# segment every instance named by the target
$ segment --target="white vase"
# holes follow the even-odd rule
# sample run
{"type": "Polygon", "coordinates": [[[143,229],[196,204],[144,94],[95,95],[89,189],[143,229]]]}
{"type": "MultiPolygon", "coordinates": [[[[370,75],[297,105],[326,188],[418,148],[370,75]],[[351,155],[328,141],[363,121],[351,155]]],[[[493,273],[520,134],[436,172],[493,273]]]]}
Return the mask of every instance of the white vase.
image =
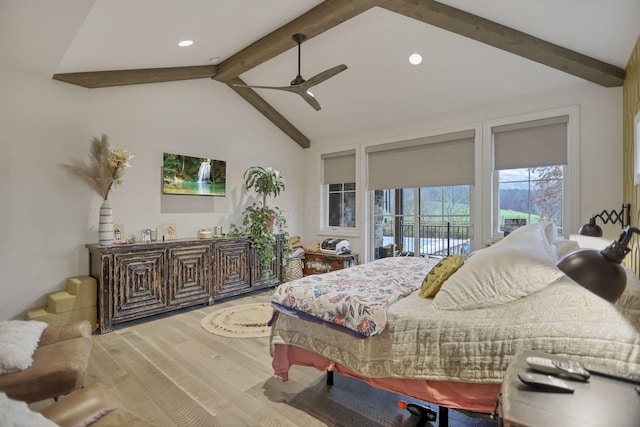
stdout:
{"type": "Polygon", "coordinates": [[[100,208],[99,227],[98,231],[99,233],[99,246],[112,246],[114,239],[114,229],[112,212],[112,208],[108,200],[104,200],[104,201],[100,208]]]}

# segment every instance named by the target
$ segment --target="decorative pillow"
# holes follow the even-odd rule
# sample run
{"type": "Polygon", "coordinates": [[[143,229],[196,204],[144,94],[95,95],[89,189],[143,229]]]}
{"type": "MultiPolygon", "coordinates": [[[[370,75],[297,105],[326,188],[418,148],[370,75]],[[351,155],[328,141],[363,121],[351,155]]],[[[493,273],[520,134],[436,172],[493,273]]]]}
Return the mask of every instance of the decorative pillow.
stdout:
{"type": "Polygon", "coordinates": [[[445,282],[433,301],[436,308],[446,310],[456,310],[473,309],[496,306],[520,299],[537,291],[554,282],[565,274],[555,266],[557,255],[555,246],[550,243],[545,232],[547,228],[547,223],[535,223],[515,230],[499,242],[492,246],[479,251],[467,260],[462,267],[445,282]]]}
{"type": "Polygon", "coordinates": [[[57,424],[46,418],[40,413],[32,411],[25,402],[20,401],[9,398],[4,392],[0,392],[0,425],[8,427],[57,427],[57,424]]]}
{"type": "Polygon", "coordinates": [[[436,295],[445,281],[462,266],[466,257],[460,254],[452,255],[442,260],[433,267],[427,274],[421,285],[419,296],[423,298],[429,298],[436,295]]]}
{"type": "Polygon", "coordinates": [[[43,330],[49,325],[45,322],[31,321],[12,320],[0,322],[0,375],[15,372],[26,369],[33,363],[33,355],[36,349],[43,330]]]}

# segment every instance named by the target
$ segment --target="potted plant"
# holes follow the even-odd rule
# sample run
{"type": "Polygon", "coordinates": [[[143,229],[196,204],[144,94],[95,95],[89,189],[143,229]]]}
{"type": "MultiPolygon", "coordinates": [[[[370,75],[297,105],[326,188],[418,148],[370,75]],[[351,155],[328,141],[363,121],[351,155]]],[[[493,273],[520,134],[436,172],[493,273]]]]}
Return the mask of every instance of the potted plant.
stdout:
{"type": "Polygon", "coordinates": [[[251,239],[252,247],[256,250],[258,263],[266,273],[270,275],[270,264],[277,259],[273,249],[276,242],[276,235],[280,235],[285,246],[286,252],[288,244],[288,236],[286,220],[281,209],[277,207],[268,207],[266,203],[267,196],[277,197],[285,188],[286,181],[280,172],[270,167],[253,166],[247,169],[244,174],[244,184],[246,189],[255,191],[263,199],[253,203],[243,211],[243,230],[251,239]]]}

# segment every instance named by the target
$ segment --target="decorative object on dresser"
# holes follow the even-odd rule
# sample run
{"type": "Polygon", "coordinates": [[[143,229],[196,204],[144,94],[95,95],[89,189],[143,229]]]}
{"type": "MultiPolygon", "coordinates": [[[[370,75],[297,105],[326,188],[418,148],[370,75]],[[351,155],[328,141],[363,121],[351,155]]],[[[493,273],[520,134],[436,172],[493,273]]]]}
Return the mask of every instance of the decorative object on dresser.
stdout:
{"type": "Polygon", "coordinates": [[[100,138],[94,137],[91,142],[89,165],[73,159],[70,164],[61,165],[68,171],[80,177],[103,198],[103,203],[100,209],[99,232],[99,241],[102,246],[111,246],[114,241],[114,231],[112,209],[108,197],[111,190],[114,186],[122,183],[122,177],[126,169],[130,167],[129,161],[134,157],[127,152],[118,148],[110,147],[107,135],[103,134],[100,138]]]}
{"type": "Polygon", "coordinates": [[[172,224],[163,224],[162,229],[163,227],[163,239],[166,240],[174,240],[178,238],[177,229],[176,224],[170,223],[172,224]]]}
{"type": "Polygon", "coordinates": [[[127,242],[125,230],[124,226],[121,224],[114,224],[114,243],[121,244],[121,243],[125,243],[127,242]]]}
{"type": "Polygon", "coordinates": [[[315,274],[320,274],[353,266],[358,264],[358,254],[345,254],[341,255],[335,254],[330,254],[322,252],[313,252],[307,251],[305,253],[304,268],[303,273],[305,276],[315,274]]]}
{"type": "MultiPolygon", "coordinates": [[[[242,294],[272,286],[258,261],[257,256],[247,237],[223,237],[215,239],[186,239],[111,246],[87,245],[90,259],[90,275],[98,281],[98,333],[111,332],[113,325],[157,314],[164,313],[200,304],[210,304],[215,300],[242,294]]],[[[272,248],[274,260],[268,267],[270,276],[281,282],[283,272],[282,266],[283,246],[282,241],[278,237],[272,248]]]]}

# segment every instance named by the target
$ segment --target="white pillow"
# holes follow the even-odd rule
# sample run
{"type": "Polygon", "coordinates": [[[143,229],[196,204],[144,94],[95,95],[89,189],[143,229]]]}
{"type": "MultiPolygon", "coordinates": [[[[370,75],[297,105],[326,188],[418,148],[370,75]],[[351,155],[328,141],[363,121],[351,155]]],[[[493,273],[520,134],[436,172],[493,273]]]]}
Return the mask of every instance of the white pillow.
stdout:
{"type": "Polygon", "coordinates": [[[580,248],[586,249],[590,249],[601,250],[611,245],[614,239],[610,239],[599,237],[585,236],[577,234],[578,235],[570,234],[570,240],[575,240],[579,244],[580,248]]]}
{"type": "Polygon", "coordinates": [[[32,411],[25,402],[20,401],[9,398],[4,392],[0,392],[0,426],[7,427],[57,427],[57,424],[46,418],[42,414],[32,411]]]}
{"type": "Polygon", "coordinates": [[[466,261],[464,265],[445,282],[433,301],[433,305],[438,309],[449,310],[458,310],[473,309],[496,306],[520,299],[544,288],[565,274],[554,265],[558,259],[555,246],[549,242],[546,232],[549,223],[536,223],[517,229],[496,244],[480,251],[466,261]]]}
{"type": "Polygon", "coordinates": [[[577,241],[564,239],[558,239],[552,242],[556,248],[558,257],[558,259],[562,259],[567,255],[573,252],[580,250],[581,248],[577,241]]]}
{"type": "Polygon", "coordinates": [[[0,375],[15,372],[26,369],[33,363],[33,355],[36,349],[43,330],[49,325],[45,322],[33,321],[10,320],[0,322],[0,375]]]}

